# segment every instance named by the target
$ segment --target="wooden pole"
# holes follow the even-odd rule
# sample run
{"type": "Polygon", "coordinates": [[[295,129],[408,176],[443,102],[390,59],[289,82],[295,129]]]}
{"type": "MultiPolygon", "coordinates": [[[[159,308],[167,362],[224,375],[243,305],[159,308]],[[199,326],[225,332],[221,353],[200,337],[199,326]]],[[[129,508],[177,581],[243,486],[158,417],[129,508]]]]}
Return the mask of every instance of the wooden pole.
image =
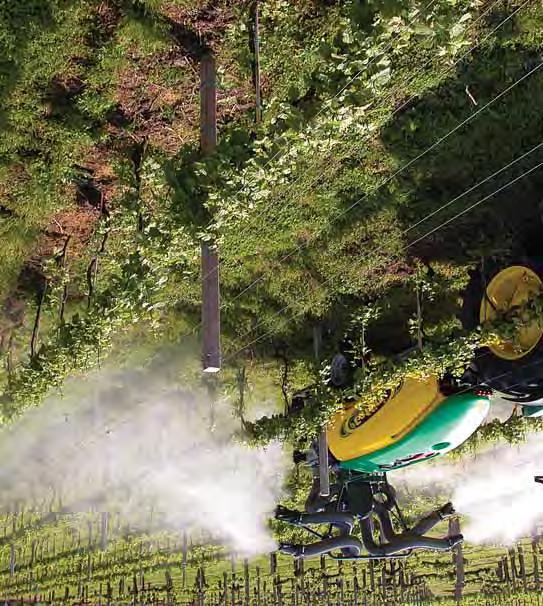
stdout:
{"type": "Polygon", "coordinates": [[[250,582],[249,565],[249,561],[245,558],[243,563],[244,579],[244,606],[250,606],[250,582]]]}
{"type": "Polygon", "coordinates": [[[329,469],[327,434],[326,428],[323,428],[320,433],[318,443],[319,455],[320,495],[327,498],[330,494],[329,469]]]}
{"type": "Polygon", "coordinates": [[[185,588],[186,584],[187,563],[188,557],[188,540],[187,533],[185,530],[183,533],[182,557],[182,565],[181,563],[182,571],[182,587],[185,588]]]}
{"type": "Polygon", "coordinates": [[[222,603],[226,606],[228,605],[228,575],[226,571],[224,571],[223,574],[223,586],[222,588],[223,592],[223,596],[221,602],[222,603]]]}
{"type": "Polygon", "coordinates": [[[102,551],[106,550],[108,546],[109,519],[109,512],[101,512],[101,534],[100,547],[102,551]]]}
{"type": "Polygon", "coordinates": [[[524,591],[527,591],[527,581],[526,568],[524,552],[523,547],[520,542],[517,547],[518,556],[519,564],[519,571],[523,586],[524,591]]]}
{"type": "Polygon", "coordinates": [[[421,290],[420,283],[417,283],[416,290],[417,317],[417,339],[418,348],[421,352],[423,348],[422,325],[422,313],[421,290]]]}
{"type": "Polygon", "coordinates": [[[41,320],[42,311],[44,306],[46,296],[48,288],[48,279],[44,277],[44,282],[42,291],[38,302],[32,333],[30,347],[30,357],[34,358],[37,352],[37,347],[39,335],[41,320]]]}
{"type": "MultiPolygon", "coordinates": [[[[64,320],[65,310],[66,305],[68,296],[68,282],[65,275],[62,275],[63,285],[62,291],[60,299],[59,312],[59,320],[60,324],[64,324],[64,320]]],[[[65,241],[61,255],[60,254],[59,264],[63,272],[65,272],[67,264],[67,256],[68,246],[72,237],[68,235],[65,241]]]]}
{"type": "MultiPolygon", "coordinates": [[[[202,298],[202,318],[203,348],[202,355],[203,371],[210,373],[218,372],[221,367],[220,327],[219,257],[217,247],[208,242],[201,243],[202,298]]],[[[212,55],[205,55],[201,62],[201,87],[200,91],[201,109],[201,150],[204,155],[209,155],[215,152],[217,144],[217,113],[216,72],[215,61],[212,55]]]]}
{"type": "MultiPolygon", "coordinates": [[[[459,605],[461,603],[465,581],[465,572],[463,550],[461,542],[453,550],[452,558],[455,570],[455,581],[454,598],[459,605]]],[[[449,519],[449,536],[457,535],[460,534],[460,521],[458,517],[454,517],[449,519]]]]}
{"type": "Polygon", "coordinates": [[[508,553],[510,561],[512,582],[513,586],[513,590],[516,591],[517,587],[517,583],[516,582],[518,578],[518,573],[516,563],[516,556],[515,552],[513,548],[509,548],[508,553]]]}
{"type": "Polygon", "coordinates": [[[259,0],[254,0],[251,7],[252,37],[253,67],[253,75],[255,91],[255,118],[256,124],[260,124],[262,117],[261,81],[260,68],[260,34],[259,11],[259,0]]]}
{"type": "Polygon", "coordinates": [[[216,122],[217,116],[216,87],[216,70],[214,57],[209,53],[202,58],[200,71],[201,79],[200,99],[201,105],[201,150],[204,155],[209,155],[215,152],[217,145],[217,126],[216,122]]]}
{"type": "Polygon", "coordinates": [[[533,534],[531,546],[532,547],[533,569],[533,575],[534,579],[535,589],[539,592],[541,588],[540,575],[539,552],[537,532],[533,534]]]}
{"type": "Polygon", "coordinates": [[[15,573],[16,563],[16,553],[15,544],[11,542],[10,547],[10,573],[9,571],[10,578],[14,577],[15,573]]]}
{"type": "MultiPolygon", "coordinates": [[[[319,477],[320,495],[327,498],[330,494],[329,469],[327,434],[326,427],[323,427],[319,435],[318,444],[319,477]]],[[[322,340],[322,330],[321,325],[315,325],[313,331],[314,352],[316,363],[319,364],[320,360],[320,348],[322,340]]]]}

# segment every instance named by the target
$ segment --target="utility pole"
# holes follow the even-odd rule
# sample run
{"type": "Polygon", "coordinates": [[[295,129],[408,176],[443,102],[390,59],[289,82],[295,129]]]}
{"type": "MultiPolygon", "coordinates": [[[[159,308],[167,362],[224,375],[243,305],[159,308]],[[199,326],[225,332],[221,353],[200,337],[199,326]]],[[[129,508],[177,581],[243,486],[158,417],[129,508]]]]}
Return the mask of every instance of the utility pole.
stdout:
{"type": "MultiPolygon", "coordinates": [[[[217,247],[212,243],[202,241],[201,248],[202,295],[202,322],[203,344],[202,359],[203,371],[207,373],[214,373],[221,370],[220,325],[219,257],[217,247]]],[[[217,145],[217,112],[216,73],[215,60],[211,54],[206,54],[201,61],[201,86],[200,90],[201,112],[201,150],[204,155],[210,155],[215,152],[217,145]]]]}

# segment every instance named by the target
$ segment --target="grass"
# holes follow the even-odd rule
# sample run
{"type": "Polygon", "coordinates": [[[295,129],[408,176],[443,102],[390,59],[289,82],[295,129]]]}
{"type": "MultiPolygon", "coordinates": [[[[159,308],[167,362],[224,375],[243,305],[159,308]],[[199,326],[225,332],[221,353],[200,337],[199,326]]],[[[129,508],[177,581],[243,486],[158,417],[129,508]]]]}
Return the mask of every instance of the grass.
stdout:
{"type": "MultiPolygon", "coordinates": [[[[208,601],[217,598],[226,585],[237,599],[243,599],[245,574],[243,558],[223,556],[190,544],[185,558],[179,533],[147,532],[140,536],[131,531],[131,538],[120,539],[118,526],[126,534],[122,518],[111,516],[109,545],[105,551],[99,551],[100,514],[73,514],[60,516],[30,532],[33,520],[32,515],[27,513],[25,523],[29,530],[17,529],[13,536],[11,518],[5,521],[1,552],[0,596],[20,597],[37,594],[50,595],[53,590],[57,598],[53,603],[62,603],[66,587],[72,599],[83,590],[88,592],[90,603],[97,603],[106,593],[106,586],[110,586],[114,595],[118,592],[120,578],[124,578],[124,599],[119,595],[119,603],[130,600],[129,590],[133,583],[145,584],[144,603],[152,599],[153,592],[166,593],[167,573],[171,580],[171,594],[180,603],[187,603],[202,591],[208,601]],[[28,586],[28,562],[32,552],[31,543],[39,547],[47,536],[46,553],[35,547],[34,581],[28,586]],[[15,541],[26,548],[16,550],[18,567],[14,578],[9,576],[10,545],[15,541]],[[50,564],[45,569],[41,562],[55,553],[50,564]],[[200,586],[199,577],[206,580],[200,586]],[[89,556],[93,563],[88,569],[89,556]]],[[[395,604],[408,604],[410,598],[424,590],[430,598],[423,603],[448,603],[454,583],[454,569],[449,553],[432,557],[422,554],[395,563],[394,567],[377,564],[372,568],[366,563],[340,563],[329,561],[308,560],[301,569],[289,557],[279,556],[272,570],[270,557],[261,557],[247,562],[247,568],[251,603],[255,603],[257,587],[266,596],[279,581],[285,603],[291,603],[297,591],[299,603],[305,603],[317,591],[327,591],[331,599],[338,599],[341,593],[346,601],[352,599],[354,577],[360,585],[360,597],[375,595],[377,605],[396,595],[395,604]],[[383,573],[387,585],[382,584],[383,573]]],[[[466,546],[464,551],[465,567],[464,604],[478,604],[477,600],[512,600],[516,596],[535,597],[534,589],[532,549],[530,541],[523,541],[515,548],[514,557],[518,571],[520,549],[525,555],[525,578],[520,573],[510,583],[500,582],[496,575],[497,563],[504,558],[512,561],[512,553],[503,548],[466,546]]]]}

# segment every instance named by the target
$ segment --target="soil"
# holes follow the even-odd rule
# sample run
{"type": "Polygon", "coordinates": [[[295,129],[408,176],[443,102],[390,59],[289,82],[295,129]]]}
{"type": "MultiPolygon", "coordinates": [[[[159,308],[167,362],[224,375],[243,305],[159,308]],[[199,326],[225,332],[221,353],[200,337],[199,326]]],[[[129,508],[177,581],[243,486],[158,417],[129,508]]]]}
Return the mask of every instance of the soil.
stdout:
{"type": "Polygon", "coordinates": [[[238,5],[247,4],[243,1],[231,2],[216,0],[200,1],[200,6],[192,8],[182,7],[170,2],[164,2],[160,8],[160,12],[170,23],[172,27],[172,33],[179,47],[184,50],[186,55],[194,60],[199,60],[206,51],[211,50],[215,52],[219,51],[220,43],[228,26],[233,20],[232,8],[238,5]]]}
{"type": "Polygon", "coordinates": [[[62,210],[54,215],[38,241],[37,245],[22,271],[19,281],[24,290],[35,290],[36,285],[40,291],[40,284],[43,280],[42,267],[43,259],[49,259],[61,251],[68,237],[70,237],[68,252],[68,258],[71,263],[88,255],[88,247],[93,238],[96,226],[100,218],[100,211],[89,203],[83,203],[70,208],[62,210]]]}
{"type": "MultiPolygon", "coordinates": [[[[152,146],[160,149],[168,155],[173,157],[186,144],[197,140],[199,129],[199,63],[202,55],[210,49],[216,55],[218,65],[222,64],[221,44],[225,31],[233,19],[232,3],[214,1],[203,2],[201,7],[191,8],[181,7],[169,2],[163,3],[159,11],[166,19],[169,24],[172,37],[172,47],[149,57],[138,57],[136,51],[129,55],[129,66],[120,74],[116,96],[118,103],[116,111],[110,120],[111,135],[122,136],[121,129],[129,124],[134,138],[139,141],[145,140],[152,146]],[[167,70],[177,70],[187,76],[180,85],[171,86],[159,81],[156,75],[167,70]]],[[[251,82],[238,83],[228,90],[218,90],[218,122],[223,125],[253,106],[251,82]]]]}
{"type": "MultiPolygon", "coordinates": [[[[105,127],[106,138],[91,148],[74,166],[78,173],[77,181],[65,187],[64,196],[74,202],[50,218],[21,272],[15,289],[6,299],[2,323],[13,326],[11,309],[19,309],[23,317],[26,298],[39,296],[44,284],[43,262],[59,252],[69,236],[68,261],[71,266],[84,256],[89,257],[89,246],[102,213],[113,208],[121,187],[114,169],[116,159],[143,142],[169,156],[174,156],[188,143],[196,143],[199,136],[199,64],[202,54],[210,50],[216,55],[218,65],[227,70],[231,78],[236,68],[225,64],[229,60],[221,56],[221,45],[227,28],[234,18],[234,7],[246,1],[233,2],[225,0],[196,0],[190,8],[178,6],[173,2],[164,1],[157,11],[169,25],[172,42],[171,47],[149,56],[140,56],[137,49],[130,49],[127,54],[127,67],[119,74],[116,94],[117,105],[107,118],[105,127]],[[160,76],[168,70],[179,70],[178,84],[170,85],[160,76]]],[[[66,73],[56,75],[43,95],[46,117],[60,117],[73,106],[75,98],[83,92],[86,85],[81,67],[93,66],[95,60],[91,56],[73,57],[72,65],[66,73]]],[[[252,82],[235,79],[228,90],[218,88],[218,123],[225,124],[253,106],[252,82]]],[[[91,48],[98,48],[113,38],[122,17],[121,10],[111,2],[105,1],[100,3],[94,15],[88,43],[91,48]]],[[[0,213],[12,213],[9,205],[0,207],[0,213]]]]}
{"type": "Polygon", "coordinates": [[[45,104],[45,116],[50,117],[56,114],[61,114],[69,108],[74,98],[78,95],[82,93],[85,87],[85,83],[77,76],[57,75],[52,81],[48,89],[45,93],[44,106],[45,104]]]}
{"type": "Polygon", "coordinates": [[[118,179],[114,167],[117,155],[117,150],[106,143],[94,146],[89,152],[85,160],[82,164],[84,174],[88,175],[87,183],[87,187],[79,188],[78,195],[78,203],[83,204],[87,203],[95,208],[102,209],[102,205],[109,209],[119,191],[118,179]],[[97,198],[99,194],[102,198],[97,198]]]}
{"type": "Polygon", "coordinates": [[[167,51],[141,60],[134,58],[128,67],[119,74],[116,96],[118,101],[116,119],[110,119],[109,133],[118,138],[126,137],[124,130],[125,124],[130,124],[132,135],[138,141],[147,140],[151,146],[161,149],[168,155],[174,155],[188,142],[195,139],[198,129],[199,112],[198,101],[198,83],[189,78],[190,84],[179,89],[154,82],[153,74],[160,68],[172,68],[184,71],[194,69],[186,57],[180,54],[177,49],[173,48],[167,51]]]}

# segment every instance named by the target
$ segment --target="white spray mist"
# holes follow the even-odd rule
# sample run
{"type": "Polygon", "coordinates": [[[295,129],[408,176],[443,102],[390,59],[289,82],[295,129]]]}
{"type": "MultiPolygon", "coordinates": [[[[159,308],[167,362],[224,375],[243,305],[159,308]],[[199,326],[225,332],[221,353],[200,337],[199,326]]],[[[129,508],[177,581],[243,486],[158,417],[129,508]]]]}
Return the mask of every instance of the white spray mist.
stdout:
{"type": "Polygon", "coordinates": [[[74,510],[91,505],[96,508],[120,511],[128,516],[154,508],[156,521],[168,529],[182,528],[204,532],[220,539],[236,552],[248,555],[266,552],[276,547],[267,528],[267,520],[281,495],[286,463],[280,446],[276,444],[264,449],[252,449],[235,441],[233,435],[239,424],[232,416],[227,401],[215,406],[214,432],[210,430],[209,413],[211,404],[203,393],[174,386],[155,368],[152,372],[122,371],[101,371],[92,375],[61,398],[50,398],[39,408],[31,411],[11,426],[0,430],[0,486],[3,498],[28,500],[41,499],[52,491],[74,510]]]}
{"type": "Polygon", "coordinates": [[[480,453],[464,456],[461,461],[444,460],[434,464],[414,466],[390,477],[392,484],[406,484],[408,488],[428,494],[444,493],[451,497],[456,509],[467,517],[461,529],[467,540],[477,543],[495,543],[510,544],[521,537],[530,535],[535,526],[543,521],[543,486],[534,482],[534,476],[543,474],[543,434],[531,434],[525,443],[518,445],[503,444],[491,447],[480,453]]]}

